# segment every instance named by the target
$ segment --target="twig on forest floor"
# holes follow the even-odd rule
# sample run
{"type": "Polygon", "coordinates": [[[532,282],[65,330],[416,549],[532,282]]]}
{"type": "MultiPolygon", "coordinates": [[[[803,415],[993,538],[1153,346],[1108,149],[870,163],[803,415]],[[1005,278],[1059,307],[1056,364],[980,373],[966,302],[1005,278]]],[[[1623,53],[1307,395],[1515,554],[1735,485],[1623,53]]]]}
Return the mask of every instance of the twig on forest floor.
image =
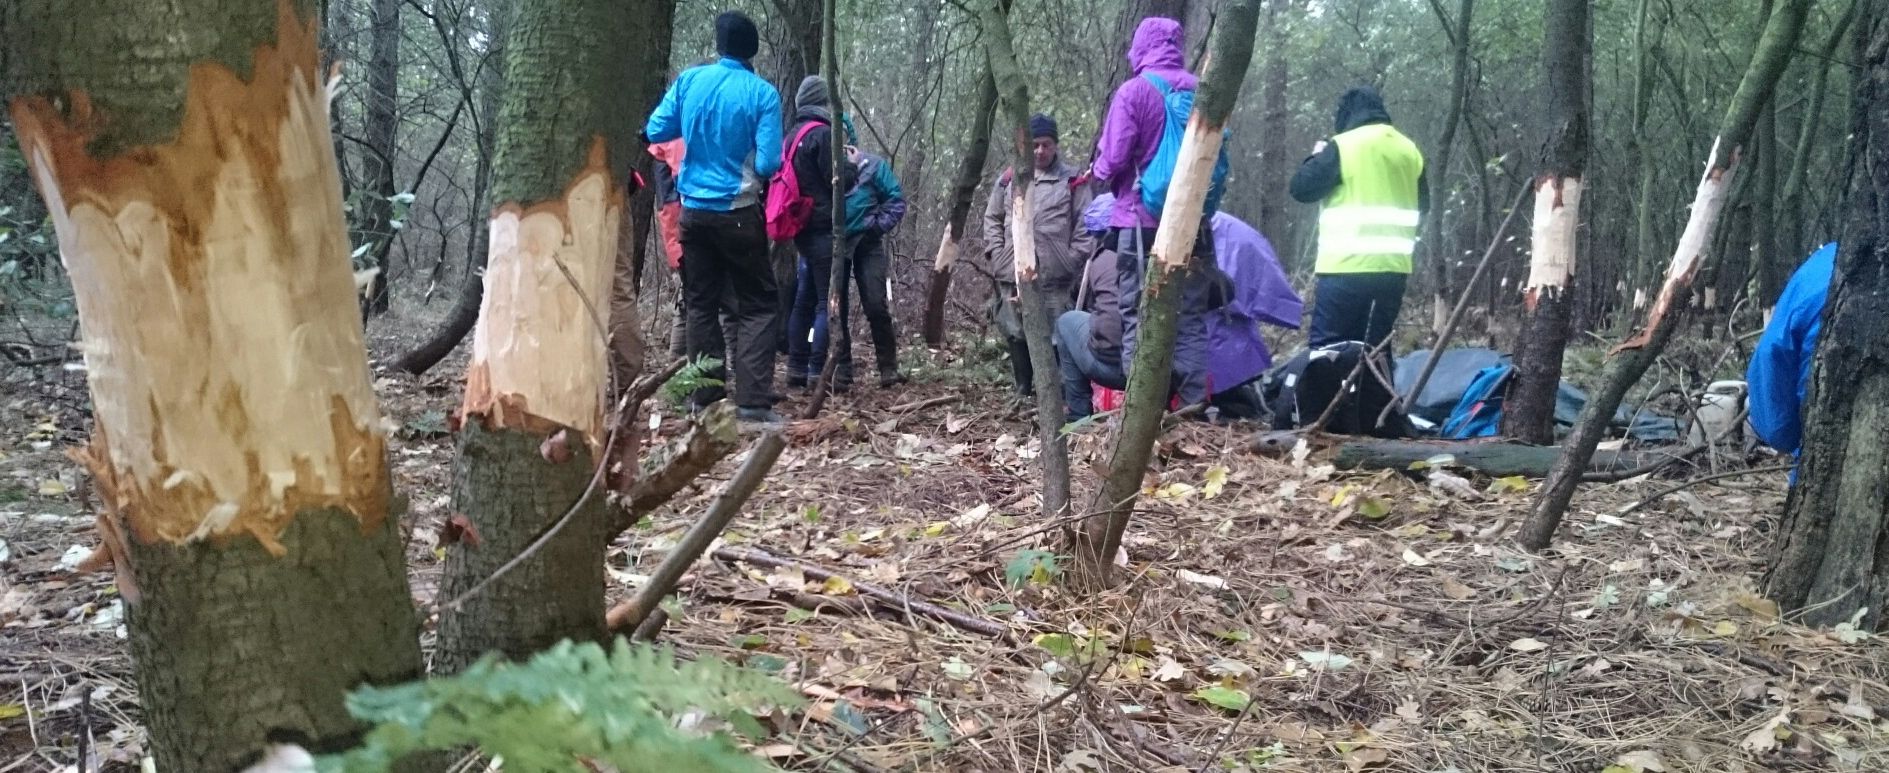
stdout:
{"type": "Polygon", "coordinates": [[[1785,471],[1792,469],[1794,465],[1775,465],[1771,466],[1735,470],[1699,476],[1668,487],[1638,501],[1619,511],[1616,515],[1623,516],[1633,513],[1667,496],[1700,484],[1726,478],[1749,475],[1785,471]]]}
{"type": "Polygon", "coordinates": [[[885,409],[890,413],[905,413],[923,410],[928,408],[951,404],[961,400],[960,395],[952,394],[898,405],[885,409]]]}
{"type": "Polygon", "coordinates": [[[929,602],[914,600],[910,596],[846,577],[836,571],[789,558],[779,557],[758,549],[724,547],[713,551],[714,557],[722,561],[741,562],[772,568],[796,568],[806,577],[822,581],[837,577],[848,582],[858,593],[870,597],[896,611],[913,611],[946,623],[965,631],[995,638],[1014,644],[1014,638],[1006,626],[1000,623],[967,615],[929,602]]]}
{"type": "Polygon", "coordinates": [[[763,482],[785,448],[785,441],[778,432],[768,432],[755,443],[746,461],[704,514],[685,534],[635,596],[611,609],[605,619],[610,631],[637,627],[674,588],[683,575],[719,536],[763,482]]]}

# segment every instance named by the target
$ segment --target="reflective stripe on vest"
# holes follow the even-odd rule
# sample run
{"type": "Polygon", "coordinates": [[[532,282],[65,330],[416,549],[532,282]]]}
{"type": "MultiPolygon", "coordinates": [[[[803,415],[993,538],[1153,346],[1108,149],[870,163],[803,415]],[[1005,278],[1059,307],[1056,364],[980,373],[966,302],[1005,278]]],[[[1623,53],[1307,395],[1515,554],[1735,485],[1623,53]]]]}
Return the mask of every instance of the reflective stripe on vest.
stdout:
{"type": "Polygon", "coordinates": [[[1341,134],[1331,140],[1338,146],[1341,183],[1326,200],[1321,216],[1316,269],[1317,273],[1410,273],[1419,223],[1417,184],[1424,162],[1413,142],[1387,124],[1371,124],[1341,134]]]}

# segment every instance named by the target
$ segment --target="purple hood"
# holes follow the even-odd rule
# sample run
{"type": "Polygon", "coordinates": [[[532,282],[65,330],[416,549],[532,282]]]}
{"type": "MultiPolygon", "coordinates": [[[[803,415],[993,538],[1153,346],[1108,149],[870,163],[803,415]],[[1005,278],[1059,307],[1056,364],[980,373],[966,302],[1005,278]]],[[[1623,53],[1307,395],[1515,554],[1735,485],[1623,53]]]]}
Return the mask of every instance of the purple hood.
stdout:
{"type": "Polygon", "coordinates": [[[1142,207],[1134,186],[1140,171],[1154,155],[1166,125],[1166,107],[1160,90],[1142,75],[1154,74],[1176,90],[1188,91],[1197,88],[1197,78],[1184,69],[1184,35],[1180,21],[1152,16],[1139,23],[1127,55],[1135,76],[1120,85],[1112,98],[1098,141],[1092,169],[1096,177],[1106,181],[1116,201],[1108,222],[1113,227],[1155,227],[1156,221],[1142,207]]]}
{"type": "Polygon", "coordinates": [[[1217,266],[1231,279],[1235,294],[1227,306],[1207,315],[1208,347],[1207,363],[1213,391],[1222,392],[1260,377],[1271,365],[1271,355],[1258,329],[1261,323],[1296,329],[1300,324],[1304,305],[1299,295],[1294,291],[1268,240],[1250,225],[1222,211],[1211,218],[1217,266]]]}

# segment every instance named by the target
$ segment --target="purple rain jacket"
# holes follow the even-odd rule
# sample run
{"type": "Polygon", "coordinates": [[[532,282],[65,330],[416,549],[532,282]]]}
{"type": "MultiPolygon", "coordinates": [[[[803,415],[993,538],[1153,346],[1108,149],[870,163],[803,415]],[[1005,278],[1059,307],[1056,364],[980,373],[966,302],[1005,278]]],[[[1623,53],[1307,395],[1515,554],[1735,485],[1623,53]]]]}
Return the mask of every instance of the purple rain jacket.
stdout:
{"type": "Polygon", "coordinates": [[[1234,293],[1227,306],[1207,314],[1207,363],[1212,391],[1223,392],[1259,377],[1272,366],[1271,355],[1258,329],[1261,323],[1295,329],[1300,326],[1304,303],[1292,287],[1268,240],[1252,226],[1224,212],[1214,214],[1212,228],[1217,265],[1232,281],[1234,293]]]}
{"type": "Polygon", "coordinates": [[[1152,16],[1139,23],[1127,55],[1134,76],[1117,87],[1105,116],[1092,163],[1093,176],[1106,182],[1115,199],[1108,223],[1112,228],[1156,227],[1156,219],[1144,210],[1135,187],[1140,172],[1153,157],[1165,130],[1167,117],[1165,99],[1158,88],[1140,75],[1151,72],[1178,90],[1195,90],[1198,79],[1184,69],[1184,35],[1179,21],[1152,16]]]}

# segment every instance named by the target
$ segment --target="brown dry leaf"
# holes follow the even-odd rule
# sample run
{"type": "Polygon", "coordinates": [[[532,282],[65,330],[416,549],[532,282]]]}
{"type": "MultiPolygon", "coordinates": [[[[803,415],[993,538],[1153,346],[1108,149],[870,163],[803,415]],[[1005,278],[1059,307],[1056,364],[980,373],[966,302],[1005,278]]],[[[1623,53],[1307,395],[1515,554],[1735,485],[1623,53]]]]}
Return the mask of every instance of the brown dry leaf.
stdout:
{"type": "Polygon", "coordinates": [[[1734,596],[1734,602],[1762,620],[1771,621],[1778,619],[1779,611],[1777,603],[1749,591],[1742,591],[1734,596]]]}
{"type": "Polygon", "coordinates": [[[1388,759],[1388,752],[1380,747],[1368,746],[1359,746],[1344,755],[1344,760],[1351,771],[1359,771],[1385,763],[1388,759]]]}
{"type": "Polygon", "coordinates": [[[1441,578],[1441,585],[1443,593],[1450,599],[1460,601],[1468,599],[1475,595],[1476,591],[1453,578],[1447,575],[1441,578]]]}
{"type": "Polygon", "coordinates": [[[1789,721],[1792,711],[1788,706],[1749,734],[1740,743],[1740,748],[1755,754],[1762,754],[1776,749],[1779,743],[1778,730],[1786,726],[1789,721]]]}

